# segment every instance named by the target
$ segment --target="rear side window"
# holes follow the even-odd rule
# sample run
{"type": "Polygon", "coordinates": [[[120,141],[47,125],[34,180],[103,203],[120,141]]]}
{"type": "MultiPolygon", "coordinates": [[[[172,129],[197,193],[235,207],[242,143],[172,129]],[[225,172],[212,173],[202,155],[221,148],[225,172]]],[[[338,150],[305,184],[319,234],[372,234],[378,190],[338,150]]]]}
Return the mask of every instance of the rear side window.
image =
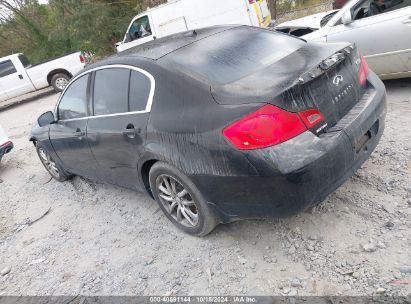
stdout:
{"type": "Polygon", "coordinates": [[[150,83],[150,79],[145,75],[139,72],[131,71],[130,84],[129,104],[131,112],[136,111],[144,111],[146,107],[149,96],[151,84],[150,83]]]}
{"type": "Polygon", "coordinates": [[[30,66],[30,62],[27,57],[23,56],[25,55],[20,54],[18,57],[20,61],[25,68],[29,66],[30,66]]]}
{"type": "Polygon", "coordinates": [[[17,71],[11,60],[5,60],[7,61],[0,62],[0,77],[4,77],[12,74],[17,72],[17,71]]]}
{"type": "Polygon", "coordinates": [[[111,114],[128,112],[128,90],[129,86],[130,70],[122,68],[111,68],[107,69],[96,71],[94,86],[94,115],[104,115],[111,114]]]}
{"type": "Polygon", "coordinates": [[[88,74],[79,78],[72,83],[66,90],[59,104],[58,113],[59,119],[63,120],[81,118],[87,116],[87,89],[89,76],[88,74]]]}

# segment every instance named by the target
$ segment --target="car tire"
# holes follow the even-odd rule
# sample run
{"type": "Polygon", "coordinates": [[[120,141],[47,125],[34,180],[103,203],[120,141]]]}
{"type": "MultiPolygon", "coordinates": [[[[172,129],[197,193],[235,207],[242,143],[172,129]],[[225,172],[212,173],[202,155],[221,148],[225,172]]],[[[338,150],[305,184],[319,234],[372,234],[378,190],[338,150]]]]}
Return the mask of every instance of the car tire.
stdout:
{"type": "Polygon", "coordinates": [[[51,79],[51,84],[56,92],[62,92],[70,81],[70,76],[69,76],[66,74],[62,73],[58,73],[58,74],[53,75],[51,79]]]}
{"type": "Polygon", "coordinates": [[[209,234],[218,224],[218,220],[204,199],[202,195],[196,186],[189,178],[174,167],[162,162],[157,162],[152,167],[149,173],[149,180],[151,191],[155,199],[166,216],[171,222],[181,230],[191,235],[200,237],[209,234]]]}
{"type": "Polygon", "coordinates": [[[48,152],[43,146],[38,143],[36,145],[36,150],[41,162],[50,175],[55,179],[60,182],[63,182],[71,178],[71,175],[66,172],[63,168],[55,162],[48,152]]]}

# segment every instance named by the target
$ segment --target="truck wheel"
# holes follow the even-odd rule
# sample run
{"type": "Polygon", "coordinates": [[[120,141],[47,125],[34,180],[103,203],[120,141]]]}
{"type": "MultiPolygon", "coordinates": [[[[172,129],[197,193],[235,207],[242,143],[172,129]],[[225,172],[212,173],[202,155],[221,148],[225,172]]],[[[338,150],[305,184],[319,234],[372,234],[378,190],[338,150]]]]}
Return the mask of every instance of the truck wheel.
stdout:
{"type": "Polygon", "coordinates": [[[70,79],[70,77],[66,74],[62,73],[58,73],[58,74],[53,75],[51,79],[51,84],[56,92],[61,92],[64,90],[68,83],[70,79]]]}

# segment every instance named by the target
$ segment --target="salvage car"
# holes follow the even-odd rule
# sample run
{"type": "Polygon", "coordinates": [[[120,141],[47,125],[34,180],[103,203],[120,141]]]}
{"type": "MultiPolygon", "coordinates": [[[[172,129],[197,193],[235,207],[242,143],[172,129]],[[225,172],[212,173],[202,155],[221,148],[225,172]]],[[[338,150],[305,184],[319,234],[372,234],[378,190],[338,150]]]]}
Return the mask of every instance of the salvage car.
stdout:
{"type": "Polygon", "coordinates": [[[13,149],[13,145],[12,141],[8,138],[4,130],[0,124],[0,162],[4,155],[8,153],[13,149]]]}
{"type": "Polygon", "coordinates": [[[385,87],[376,75],[368,69],[366,62],[354,45],[347,43],[309,43],[282,33],[245,26],[217,26],[169,36],[126,51],[89,67],[72,80],[59,99],[55,109],[41,115],[30,135],[43,165],[56,180],[63,181],[75,175],[146,192],[155,199],[168,218],[183,231],[196,236],[206,235],[218,224],[249,218],[289,216],[319,203],[353,174],[370,155],[381,138],[386,114],[385,87]]]}
{"type": "Polygon", "coordinates": [[[343,41],[354,43],[360,48],[370,67],[381,79],[390,79],[411,77],[411,0],[351,0],[340,10],[321,13],[278,24],[274,29],[309,40],[318,40],[330,42],[343,41]]]}

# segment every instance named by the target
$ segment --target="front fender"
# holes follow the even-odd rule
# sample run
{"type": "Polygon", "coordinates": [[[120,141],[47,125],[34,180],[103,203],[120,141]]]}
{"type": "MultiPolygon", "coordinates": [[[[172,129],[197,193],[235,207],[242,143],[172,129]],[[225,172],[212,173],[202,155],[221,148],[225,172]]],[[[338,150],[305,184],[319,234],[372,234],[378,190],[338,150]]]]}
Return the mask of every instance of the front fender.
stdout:
{"type": "Polygon", "coordinates": [[[33,142],[34,145],[40,144],[44,149],[46,149],[49,154],[55,161],[59,163],[60,167],[59,159],[51,143],[49,135],[50,126],[48,126],[40,127],[37,123],[32,129],[30,134],[29,137],[29,141],[33,142]]]}

